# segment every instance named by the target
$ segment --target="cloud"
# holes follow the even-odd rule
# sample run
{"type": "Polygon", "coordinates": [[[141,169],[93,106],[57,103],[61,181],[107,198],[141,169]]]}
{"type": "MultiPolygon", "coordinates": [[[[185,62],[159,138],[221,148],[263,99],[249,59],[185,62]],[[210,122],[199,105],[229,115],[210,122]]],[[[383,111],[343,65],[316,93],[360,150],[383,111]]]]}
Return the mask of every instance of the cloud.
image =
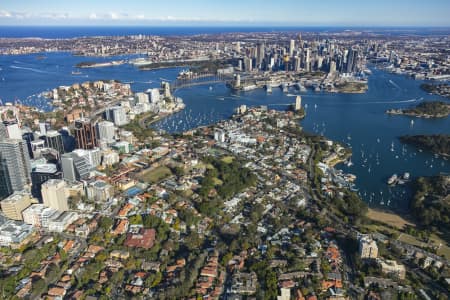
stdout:
{"type": "Polygon", "coordinates": [[[4,10],[0,10],[0,18],[11,18],[13,15],[8,11],[4,10]]]}
{"type": "Polygon", "coordinates": [[[204,18],[198,17],[180,17],[168,15],[169,16],[149,16],[141,13],[131,14],[113,11],[106,13],[91,12],[90,14],[82,15],[72,15],[66,12],[36,12],[30,13],[20,12],[16,12],[0,9],[0,20],[23,20],[28,19],[34,21],[53,21],[57,20],[78,21],[78,22],[85,21],[90,21],[110,23],[131,22],[146,22],[150,23],[155,22],[165,22],[169,23],[186,22],[196,22],[200,23],[207,22],[232,22],[230,23],[239,22],[246,22],[250,23],[254,20],[230,19],[204,18]]]}

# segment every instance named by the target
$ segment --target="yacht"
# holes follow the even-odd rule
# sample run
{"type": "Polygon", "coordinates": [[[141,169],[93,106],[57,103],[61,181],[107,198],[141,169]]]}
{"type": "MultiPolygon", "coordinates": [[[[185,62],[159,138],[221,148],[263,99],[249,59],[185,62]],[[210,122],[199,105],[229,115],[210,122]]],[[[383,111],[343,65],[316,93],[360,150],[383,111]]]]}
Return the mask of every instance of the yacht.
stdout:
{"type": "Polygon", "coordinates": [[[389,185],[393,185],[397,182],[398,178],[397,174],[393,174],[388,180],[387,182],[389,185]]]}

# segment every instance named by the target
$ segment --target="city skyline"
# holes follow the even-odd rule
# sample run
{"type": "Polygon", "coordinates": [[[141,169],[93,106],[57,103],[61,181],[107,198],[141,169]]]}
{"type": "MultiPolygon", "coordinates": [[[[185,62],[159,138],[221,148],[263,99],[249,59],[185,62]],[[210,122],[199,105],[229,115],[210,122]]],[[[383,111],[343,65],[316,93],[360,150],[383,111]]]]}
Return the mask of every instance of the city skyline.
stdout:
{"type": "Polygon", "coordinates": [[[150,3],[136,0],[127,2],[125,6],[122,1],[108,1],[102,0],[93,2],[84,0],[70,3],[52,0],[38,1],[17,1],[5,0],[0,6],[0,25],[45,25],[124,26],[142,25],[153,26],[168,26],[172,25],[185,26],[330,26],[408,26],[443,27],[450,26],[450,21],[447,16],[450,11],[450,2],[442,0],[433,0],[425,2],[416,0],[410,1],[403,0],[393,1],[382,0],[368,3],[354,0],[338,1],[327,0],[319,2],[283,0],[264,3],[254,0],[239,1],[233,0],[221,3],[204,0],[195,0],[188,3],[178,0],[172,1],[170,5],[160,1],[150,3]]]}

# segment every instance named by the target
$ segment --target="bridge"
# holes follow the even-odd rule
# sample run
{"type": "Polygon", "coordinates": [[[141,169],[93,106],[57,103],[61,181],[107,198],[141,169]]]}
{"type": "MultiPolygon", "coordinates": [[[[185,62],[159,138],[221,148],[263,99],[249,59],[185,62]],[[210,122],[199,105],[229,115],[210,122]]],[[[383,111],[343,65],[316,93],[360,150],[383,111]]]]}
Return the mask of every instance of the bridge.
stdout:
{"type": "Polygon", "coordinates": [[[172,92],[178,89],[196,86],[206,85],[210,85],[220,83],[232,83],[232,77],[226,76],[222,74],[205,73],[201,73],[194,76],[183,78],[179,78],[171,82],[170,83],[170,87],[172,92]]]}

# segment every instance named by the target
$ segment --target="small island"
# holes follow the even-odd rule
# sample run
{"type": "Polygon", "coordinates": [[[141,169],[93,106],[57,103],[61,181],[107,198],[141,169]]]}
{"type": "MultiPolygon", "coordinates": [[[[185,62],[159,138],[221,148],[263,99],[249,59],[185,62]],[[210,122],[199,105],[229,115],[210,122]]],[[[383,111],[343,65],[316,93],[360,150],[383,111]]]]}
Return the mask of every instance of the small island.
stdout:
{"type": "Polygon", "coordinates": [[[445,97],[450,98],[450,85],[445,83],[443,84],[435,84],[423,83],[421,86],[422,89],[427,92],[431,94],[437,95],[445,97]]]}
{"type": "Polygon", "coordinates": [[[118,60],[120,61],[101,62],[91,62],[93,61],[81,62],[79,63],[74,67],[79,68],[92,68],[105,67],[116,66],[124,64],[126,62],[123,60],[118,60]]]}
{"type": "Polygon", "coordinates": [[[416,117],[427,118],[442,118],[447,117],[450,113],[450,104],[440,101],[426,101],[428,102],[423,102],[417,105],[416,107],[407,109],[391,109],[385,112],[388,114],[397,115],[404,115],[416,117]]]}
{"type": "Polygon", "coordinates": [[[450,135],[446,135],[442,134],[443,135],[420,135],[410,136],[408,135],[399,137],[400,141],[404,143],[413,145],[421,149],[427,150],[439,155],[446,156],[450,156],[450,135]]]}

